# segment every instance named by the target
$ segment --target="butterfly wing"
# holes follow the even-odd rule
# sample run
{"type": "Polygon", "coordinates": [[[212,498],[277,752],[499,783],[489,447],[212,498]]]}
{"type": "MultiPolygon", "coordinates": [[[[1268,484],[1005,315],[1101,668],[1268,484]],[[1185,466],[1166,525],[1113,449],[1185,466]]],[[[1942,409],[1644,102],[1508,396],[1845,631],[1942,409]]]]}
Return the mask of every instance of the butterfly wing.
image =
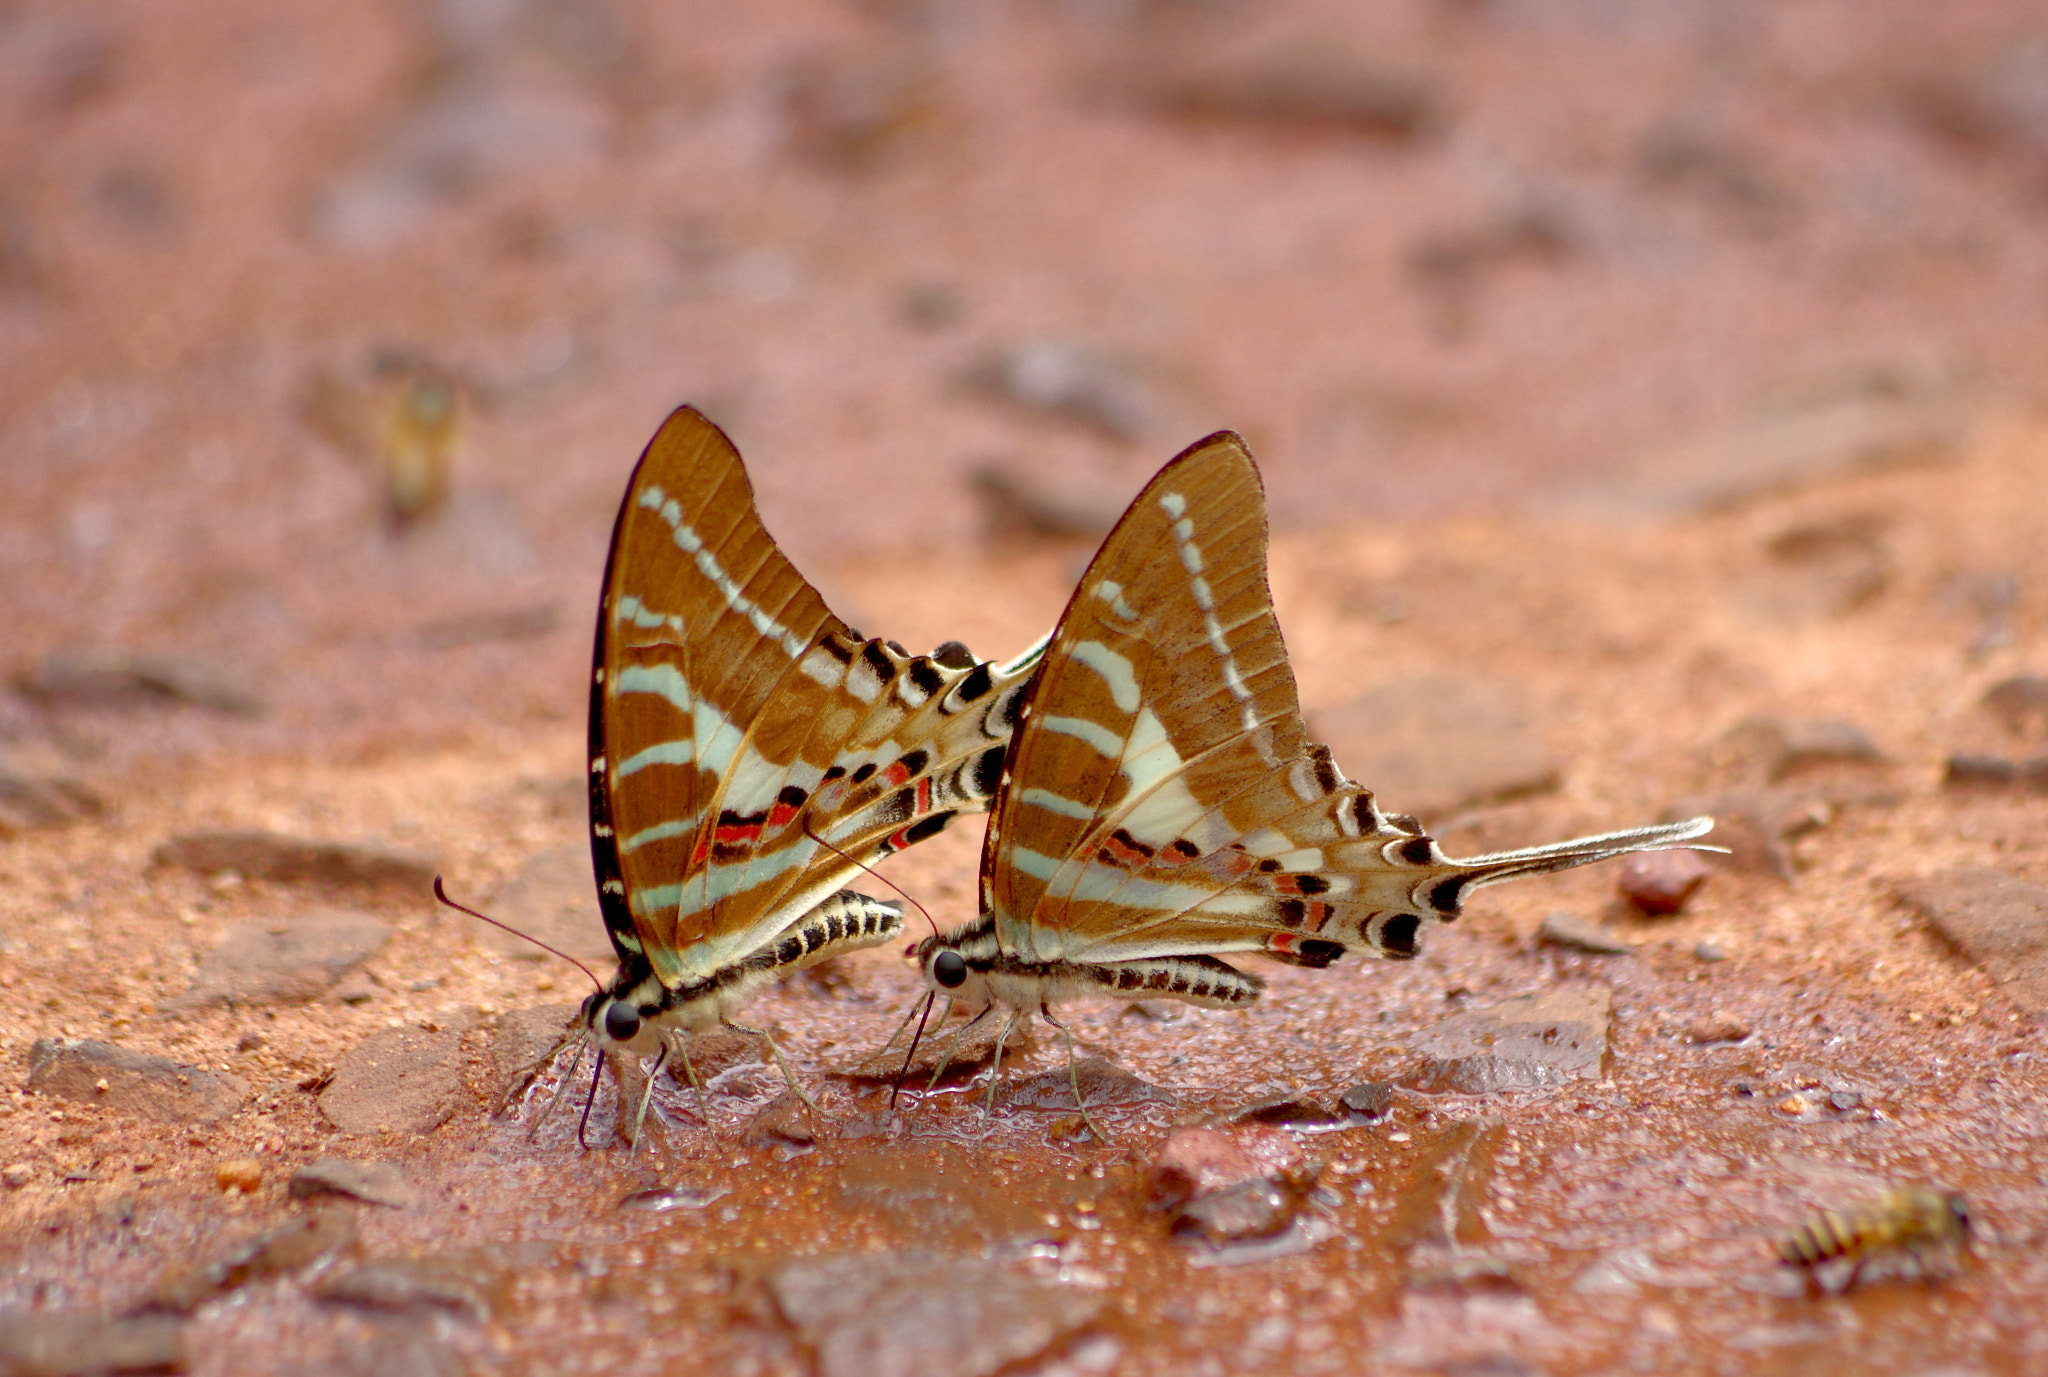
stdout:
{"type": "Polygon", "coordinates": [[[1473,887],[1695,837],[1710,825],[1703,819],[1466,860],[1446,858],[1431,839],[1380,812],[1370,792],[1344,779],[1325,748],[1308,741],[1266,580],[1266,533],[1261,482],[1241,439],[1223,432],[1187,450],[1154,478],[1103,544],[1062,617],[1013,746],[984,851],[984,899],[1004,952],[1024,961],[1106,961],[1251,950],[1315,966],[1348,952],[1413,956],[1422,925],[1452,919],[1473,887]]]}
{"type": "Polygon", "coordinates": [[[872,860],[941,829],[955,815],[985,807],[1011,726],[1010,713],[1044,646],[1005,665],[978,664],[958,645],[921,657],[861,636],[836,617],[780,551],[761,523],[740,457],[728,438],[697,411],[675,411],[650,443],[631,479],[613,536],[596,637],[590,733],[593,856],[606,925],[622,960],[642,954],[667,986],[705,978],[763,945],[872,860]],[[816,844],[823,835],[844,855],[816,844]]]}

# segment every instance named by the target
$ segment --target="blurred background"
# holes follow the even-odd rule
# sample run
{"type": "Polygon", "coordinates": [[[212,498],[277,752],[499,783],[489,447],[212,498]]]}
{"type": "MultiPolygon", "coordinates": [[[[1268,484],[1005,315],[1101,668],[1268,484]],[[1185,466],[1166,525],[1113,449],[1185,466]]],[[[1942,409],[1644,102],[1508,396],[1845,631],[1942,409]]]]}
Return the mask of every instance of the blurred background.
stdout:
{"type": "Polygon", "coordinates": [[[698,403],[740,442],[773,532],[822,587],[869,563],[935,581],[1005,547],[1065,539],[1081,553],[1157,465],[1214,427],[1244,431],[1267,469],[1276,524],[1298,530],[1489,508],[1628,522],[1953,448],[1977,416],[2032,401],[2048,343],[2048,23],[2035,0],[1639,0],[755,0],[389,0],[337,6],[0,1],[0,671],[0,754],[117,758],[198,745],[353,755],[580,719],[589,626],[610,521],[632,459],[672,405],[698,403]],[[134,702],[178,704],[142,733],[92,726],[134,702]]]}

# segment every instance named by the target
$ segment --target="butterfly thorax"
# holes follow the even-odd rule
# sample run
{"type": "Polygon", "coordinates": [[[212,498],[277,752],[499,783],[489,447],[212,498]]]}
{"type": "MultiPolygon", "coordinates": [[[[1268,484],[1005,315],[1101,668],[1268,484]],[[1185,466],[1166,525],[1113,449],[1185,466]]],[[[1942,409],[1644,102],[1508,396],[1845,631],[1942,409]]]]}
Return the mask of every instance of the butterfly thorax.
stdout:
{"type": "Polygon", "coordinates": [[[953,933],[926,938],[912,950],[928,988],[975,1011],[994,1005],[1029,1012],[1071,999],[1088,997],[1173,998],[1205,1007],[1235,1009],[1257,1000],[1265,982],[1207,955],[1175,955],[1108,962],[1028,961],[1002,951],[993,916],[985,915],[953,933]]]}
{"type": "Polygon", "coordinates": [[[775,978],[771,973],[758,972],[749,980],[745,968],[736,966],[719,972],[711,978],[674,988],[663,985],[643,958],[622,964],[607,988],[586,998],[581,1013],[591,1043],[600,1049],[647,1055],[656,1051],[662,1038],[670,1031],[697,1032],[716,1026],[743,1003],[750,992],[775,978]]]}

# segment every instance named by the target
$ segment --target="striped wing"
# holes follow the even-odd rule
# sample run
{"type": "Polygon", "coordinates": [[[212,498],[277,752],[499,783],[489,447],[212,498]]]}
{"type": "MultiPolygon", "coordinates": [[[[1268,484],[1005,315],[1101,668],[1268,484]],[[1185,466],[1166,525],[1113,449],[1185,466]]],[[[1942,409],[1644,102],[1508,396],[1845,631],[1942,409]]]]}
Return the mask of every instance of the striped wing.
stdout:
{"type": "Polygon", "coordinates": [[[958,813],[980,811],[994,788],[1017,702],[1044,645],[1005,665],[978,663],[957,643],[923,657],[859,635],[833,614],[767,535],[737,450],[707,418],[685,407],[667,419],[634,470],[614,533],[597,630],[590,725],[593,856],[605,921],[622,961],[644,954],[660,981],[673,989],[743,960],[875,859],[939,831],[958,813]]]}
{"type": "Polygon", "coordinates": [[[1253,952],[1320,966],[1350,950],[1376,956],[1413,956],[1424,924],[1453,919],[1471,888],[1696,837],[1711,825],[1704,819],[1462,860],[1447,858],[1411,820],[1382,814],[1369,791],[1344,779],[1325,748],[1308,741],[1266,580],[1266,534],[1261,481],[1242,440],[1227,431],[1190,448],[1160,472],[1128,510],[1091,564],[1059,623],[1004,772],[984,852],[983,899],[1003,951],[1019,960],[1105,962],[1175,955],[1253,952]]]}

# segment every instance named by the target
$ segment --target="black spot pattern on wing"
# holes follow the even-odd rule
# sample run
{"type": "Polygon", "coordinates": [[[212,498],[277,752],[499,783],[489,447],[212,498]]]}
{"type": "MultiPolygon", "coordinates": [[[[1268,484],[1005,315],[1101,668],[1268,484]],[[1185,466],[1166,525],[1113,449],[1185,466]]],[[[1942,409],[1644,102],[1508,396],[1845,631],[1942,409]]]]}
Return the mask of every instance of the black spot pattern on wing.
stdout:
{"type": "Polygon", "coordinates": [[[1421,922],[1419,915],[1407,913],[1397,913],[1387,917],[1380,923],[1377,938],[1380,945],[1389,957],[1395,959],[1410,959],[1416,955],[1419,947],[1418,938],[1421,922]]]}
{"type": "Polygon", "coordinates": [[[978,756],[971,767],[970,783],[975,798],[988,798],[993,796],[1000,782],[1006,747],[998,745],[987,749],[978,756]]]}
{"type": "Polygon", "coordinates": [[[1330,748],[1321,744],[1311,744],[1309,750],[1316,781],[1323,793],[1328,794],[1337,790],[1341,781],[1341,773],[1336,767],[1330,748]]]}
{"type": "Polygon", "coordinates": [[[1455,918],[1461,910],[1462,892],[1472,877],[1468,875],[1458,875],[1444,879],[1431,888],[1429,895],[1430,904],[1447,920],[1455,918]]]}
{"type": "Polygon", "coordinates": [[[964,703],[972,703],[985,696],[993,686],[992,675],[988,663],[980,663],[962,679],[956,691],[960,701],[964,703]]]}
{"type": "Polygon", "coordinates": [[[1368,836],[1375,835],[1379,829],[1379,824],[1374,812],[1373,799],[1370,793],[1360,793],[1351,802],[1353,817],[1360,836],[1368,836]]]}
{"type": "Polygon", "coordinates": [[[1344,954],[1346,948],[1341,943],[1320,939],[1302,939],[1291,951],[1272,950],[1265,954],[1272,959],[1287,964],[1310,969],[1323,969],[1332,964],[1344,954]]]}
{"type": "Polygon", "coordinates": [[[955,815],[952,811],[945,811],[925,817],[907,829],[904,835],[906,843],[911,844],[924,840],[940,832],[951,822],[955,815]]]}

